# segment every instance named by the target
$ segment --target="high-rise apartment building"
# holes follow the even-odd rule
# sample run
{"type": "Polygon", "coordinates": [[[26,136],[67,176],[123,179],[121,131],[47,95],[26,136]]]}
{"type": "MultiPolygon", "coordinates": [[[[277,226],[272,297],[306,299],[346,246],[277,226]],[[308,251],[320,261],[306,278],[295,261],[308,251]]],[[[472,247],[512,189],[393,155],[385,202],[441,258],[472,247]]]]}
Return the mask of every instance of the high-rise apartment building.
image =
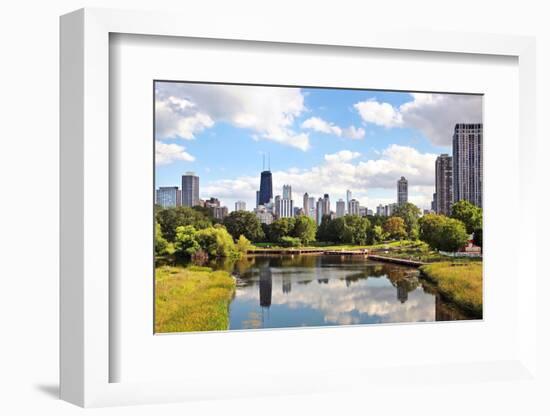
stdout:
{"type": "Polygon", "coordinates": [[[399,206],[406,204],[408,201],[408,182],[406,178],[402,176],[397,182],[397,202],[399,206]]]}
{"type": "Polygon", "coordinates": [[[346,193],[346,209],[349,214],[349,204],[352,198],[352,192],[349,190],[347,190],[346,193]]]}
{"type": "Polygon", "coordinates": [[[192,172],[186,172],[182,177],[182,188],[181,186],[182,194],[182,205],[187,207],[191,207],[195,206],[199,204],[199,177],[192,172]]]}
{"type": "Polygon", "coordinates": [[[316,212],[315,199],[314,197],[309,197],[308,208],[309,206],[309,213],[305,215],[309,215],[309,217],[315,220],[316,216],[316,212]]]}
{"type": "Polygon", "coordinates": [[[323,215],[330,215],[331,210],[330,205],[330,201],[329,194],[324,194],[323,201],[323,215]]]}
{"type": "Polygon", "coordinates": [[[278,218],[292,218],[294,214],[293,199],[281,198],[278,194],[275,198],[275,213],[278,218]]]}
{"type": "Polygon", "coordinates": [[[316,203],[316,221],[317,225],[320,225],[321,224],[324,213],[324,199],[320,197],[316,203]]]}
{"type": "Polygon", "coordinates": [[[217,207],[213,207],[212,210],[213,216],[215,219],[222,220],[228,215],[228,208],[225,206],[215,206],[217,207]]]}
{"type": "Polygon", "coordinates": [[[246,202],[244,201],[236,201],[235,204],[235,211],[246,211],[246,202]]]}
{"type": "Polygon", "coordinates": [[[356,199],[351,199],[349,202],[349,215],[359,215],[359,201],[355,200],[356,199]]]}
{"type": "Polygon", "coordinates": [[[453,203],[462,200],[466,200],[482,208],[483,194],[483,124],[478,123],[476,124],[456,124],[453,136],[452,178],[453,186],[453,203]]]}
{"type": "Polygon", "coordinates": [[[346,215],[346,202],[341,199],[339,199],[336,203],[336,218],[342,217],[346,215]]]}
{"type": "Polygon", "coordinates": [[[308,194],[306,191],[303,196],[303,207],[304,215],[309,216],[310,209],[309,200],[310,199],[308,194]]]}
{"type": "Polygon", "coordinates": [[[172,187],[160,187],[156,191],[156,198],[155,203],[163,207],[163,208],[181,206],[181,192],[177,186],[172,187]]]}
{"type": "Polygon", "coordinates": [[[292,189],[290,185],[283,185],[283,199],[287,199],[291,200],[292,198],[292,189]]]}
{"type": "Polygon", "coordinates": [[[450,215],[451,213],[451,208],[453,201],[453,188],[452,184],[453,174],[452,157],[447,154],[443,154],[438,156],[435,163],[435,190],[436,188],[435,196],[435,212],[439,214],[450,215]]]}

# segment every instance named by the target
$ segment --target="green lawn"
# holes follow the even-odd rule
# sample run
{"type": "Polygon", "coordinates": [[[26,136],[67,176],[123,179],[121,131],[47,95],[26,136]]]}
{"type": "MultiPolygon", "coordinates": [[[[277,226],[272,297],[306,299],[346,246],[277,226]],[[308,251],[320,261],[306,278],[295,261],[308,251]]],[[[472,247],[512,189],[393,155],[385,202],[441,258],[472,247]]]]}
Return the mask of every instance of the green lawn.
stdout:
{"type": "Polygon", "coordinates": [[[435,284],[439,292],[447,299],[465,311],[477,318],[482,318],[483,307],[482,262],[457,262],[444,262],[425,265],[420,268],[424,277],[435,284]]]}
{"type": "Polygon", "coordinates": [[[227,330],[229,326],[229,303],[234,295],[235,289],[235,280],[230,274],[224,271],[213,271],[209,268],[192,266],[186,268],[180,267],[162,266],[155,269],[155,333],[196,331],[227,330]]]}

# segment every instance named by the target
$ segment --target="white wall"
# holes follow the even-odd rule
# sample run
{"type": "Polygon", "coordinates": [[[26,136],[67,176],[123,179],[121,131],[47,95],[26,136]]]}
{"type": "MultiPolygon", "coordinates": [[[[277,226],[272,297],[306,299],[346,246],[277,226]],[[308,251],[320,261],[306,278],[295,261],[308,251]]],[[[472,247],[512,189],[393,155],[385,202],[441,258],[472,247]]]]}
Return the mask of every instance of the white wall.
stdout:
{"type": "MultiPolygon", "coordinates": [[[[538,125],[541,157],[548,153],[550,106],[546,98],[550,91],[550,30],[544,1],[422,1],[418,0],[362,1],[238,1],[90,0],[86,2],[62,0],[15,0],[2,2],[0,17],[1,44],[0,55],[0,118],[2,125],[0,132],[1,229],[0,307],[3,339],[0,343],[0,409],[2,414],[73,414],[81,410],[53,398],[57,393],[58,338],[58,16],[83,6],[149,9],[169,9],[185,11],[208,23],[211,14],[233,15],[245,14],[252,19],[279,20],[283,29],[287,25],[301,25],[305,31],[312,20],[326,22],[327,32],[336,31],[343,25],[367,26],[384,24],[411,27],[428,27],[432,29],[537,35],[538,45],[538,125]]],[[[395,414],[541,414],[548,411],[549,405],[542,400],[543,392],[504,383],[488,384],[481,386],[434,386],[432,391],[403,390],[397,385],[388,387],[387,394],[375,397],[350,397],[344,393],[321,397],[270,398],[245,401],[167,405],[153,409],[149,407],[98,410],[102,414],[147,414],[152,411],[162,411],[168,414],[270,414],[291,413],[345,414],[350,413],[395,414]]],[[[550,315],[543,295],[550,293],[548,282],[539,288],[539,319],[547,323],[550,315]]],[[[548,371],[548,359],[542,353],[540,358],[548,371]]],[[[544,336],[546,351],[550,351],[547,332],[544,336]]],[[[542,198],[534,209],[544,211],[542,198]]],[[[541,236],[549,227],[541,222],[541,236]]],[[[538,246],[542,250],[542,236],[538,246]]]]}

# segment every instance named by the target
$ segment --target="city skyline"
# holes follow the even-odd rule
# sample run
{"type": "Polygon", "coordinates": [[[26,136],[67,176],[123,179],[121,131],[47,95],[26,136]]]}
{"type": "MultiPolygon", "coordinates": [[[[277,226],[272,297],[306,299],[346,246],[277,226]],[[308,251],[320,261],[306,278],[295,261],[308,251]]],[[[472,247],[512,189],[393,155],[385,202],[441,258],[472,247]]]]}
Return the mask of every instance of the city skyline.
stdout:
{"type": "Polygon", "coordinates": [[[193,170],[200,179],[200,199],[217,198],[233,212],[236,201],[243,201],[250,212],[256,205],[256,193],[260,188],[259,174],[264,154],[271,154],[272,196],[283,195],[283,184],[292,185],[294,207],[300,207],[304,192],[317,199],[328,193],[334,206],[339,199],[345,200],[348,212],[348,189],[361,206],[371,209],[396,202],[396,182],[402,175],[408,179],[408,200],[423,209],[429,209],[435,187],[434,163],[441,153],[452,153],[452,140],[455,123],[481,122],[481,96],[370,91],[212,85],[173,83],[156,83],[156,189],[181,184],[181,175],[193,170]],[[226,103],[227,108],[221,109],[215,105],[215,96],[226,103]]]}

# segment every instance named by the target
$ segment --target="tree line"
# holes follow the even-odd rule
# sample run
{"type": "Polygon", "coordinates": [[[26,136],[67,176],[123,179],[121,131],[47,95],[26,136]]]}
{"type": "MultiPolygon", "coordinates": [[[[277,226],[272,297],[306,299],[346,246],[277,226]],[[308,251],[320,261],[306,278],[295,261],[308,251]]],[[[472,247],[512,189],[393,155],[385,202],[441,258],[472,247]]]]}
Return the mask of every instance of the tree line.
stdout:
{"type": "Polygon", "coordinates": [[[155,208],[156,228],[155,250],[157,255],[174,254],[186,257],[197,256],[227,257],[240,255],[251,247],[252,243],[268,243],[285,247],[307,246],[315,241],[326,243],[356,245],[369,245],[391,240],[422,240],[435,250],[456,251],[465,245],[472,233],[477,245],[482,246],[482,209],[466,201],[459,201],[452,206],[452,213],[450,217],[436,214],[421,215],[420,209],[413,204],[407,203],[397,207],[390,217],[346,215],[338,218],[324,216],[319,227],[312,218],[303,215],[291,218],[280,218],[268,225],[261,223],[253,212],[243,211],[232,212],[220,222],[214,219],[208,209],[196,207],[155,208]]]}

